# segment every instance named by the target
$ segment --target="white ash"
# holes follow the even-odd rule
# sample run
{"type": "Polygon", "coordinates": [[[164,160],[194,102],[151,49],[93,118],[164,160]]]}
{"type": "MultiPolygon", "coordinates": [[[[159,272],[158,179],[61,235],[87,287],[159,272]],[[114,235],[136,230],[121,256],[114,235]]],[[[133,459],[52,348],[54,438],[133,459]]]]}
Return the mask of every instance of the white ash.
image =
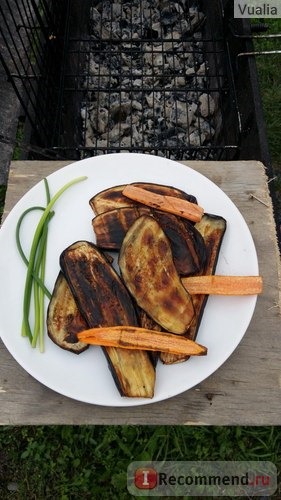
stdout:
{"type": "MultiPolygon", "coordinates": [[[[84,134],[84,145],[95,150],[130,150],[136,148],[166,156],[168,149],[170,158],[177,159],[187,159],[191,157],[189,148],[210,147],[215,134],[214,116],[217,110],[218,95],[208,91],[208,67],[204,55],[201,30],[205,17],[193,1],[191,6],[187,0],[171,2],[167,0],[137,0],[127,1],[101,0],[95,1],[90,11],[90,22],[91,50],[88,55],[84,81],[85,97],[81,112],[84,134]]],[[[196,158],[205,158],[203,150],[196,158]]]]}
{"type": "Polygon", "coordinates": [[[215,111],[215,102],[211,95],[204,93],[205,94],[201,94],[199,98],[200,108],[200,113],[202,117],[207,117],[208,115],[212,115],[215,111]]]}

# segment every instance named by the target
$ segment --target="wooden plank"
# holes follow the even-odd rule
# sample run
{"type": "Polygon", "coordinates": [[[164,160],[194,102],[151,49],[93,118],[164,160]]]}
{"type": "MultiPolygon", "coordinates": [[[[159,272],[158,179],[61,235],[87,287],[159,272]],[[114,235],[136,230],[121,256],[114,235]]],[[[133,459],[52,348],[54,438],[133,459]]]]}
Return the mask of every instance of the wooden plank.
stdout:
{"type": "Polygon", "coordinates": [[[4,210],[3,217],[3,222],[6,216],[12,208],[26,192],[39,182],[45,177],[57,170],[71,163],[71,161],[15,161],[11,163],[4,210]]]}
{"type": "MultiPolygon", "coordinates": [[[[263,165],[254,161],[242,162],[186,162],[189,166],[200,172],[218,185],[236,204],[248,224],[255,242],[260,266],[260,273],[264,279],[264,293],[258,297],[257,306],[249,328],[241,343],[229,359],[212,375],[196,387],[180,395],[159,403],[133,408],[109,408],[86,404],[69,399],[48,389],[29,376],[14,360],[1,343],[0,348],[0,424],[23,424],[199,424],[211,425],[280,425],[281,416],[281,378],[280,374],[281,354],[279,337],[281,312],[280,259],[277,244],[271,201],[268,190],[267,181],[263,165]]],[[[24,192],[46,175],[69,162],[13,162],[11,168],[6,203],[6,214],[11,209],[24,192]]]]}

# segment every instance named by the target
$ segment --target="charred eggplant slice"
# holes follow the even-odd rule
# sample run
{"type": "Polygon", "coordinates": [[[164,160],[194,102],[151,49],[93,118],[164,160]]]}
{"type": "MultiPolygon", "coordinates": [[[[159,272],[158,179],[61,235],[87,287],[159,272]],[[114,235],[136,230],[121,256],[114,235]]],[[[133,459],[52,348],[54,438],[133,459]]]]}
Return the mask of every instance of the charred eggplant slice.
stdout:
{"type": "Polygon", "coordinates": [[[120,250],[124,238],[129,228],[135,221],[138,218],[142,215],[151,215],[151,209],[144,207],[136,207],[126,207],[115,209],[113,209],[98,215],[92,219],[92,225],[96,239],[96,245],[103,250],[120,250]]]}
{"type": "Polygon", "coordinates": [[[77,333],[88,327],[85,320],[82,316],[77,306],[66,280],[61,272],[60,272],[57,278],[47,312],[47,332],[52,341],[60,347],[71,352],[78,354],[86,350],[89,346],[83,342],[77,340],[77,333]]]}
{"type": "Polygon", "coordinates": [[[127,232],[136,219],[143,215],[149,215],[155,218],[168,238],[170,243],[174,261],[177,271],[181,275],[186,276],[199,273],[204,267],[206,257],[206,253],[204,239],[194,225],[186,220],[171,214],[140,206],[138,207],[125,207],[108,211],[97,216],[92,220],[92,224],[96,239],[97,246],[103,249],[114,250],[120,250],[122,243],[127,232]]]}
{"type": "MultiPolygon", "coordinates": [[[[198,230],[202,235],[205,241],[207,252],[207,260],[204,272],[205,275],[210,275],[215,273],[221,246],[226,229],[227,224],[225,219],[223,217],[210,214],[205,214],[202,219],[197,225],[198,230]]],[[[196,310],[196,317],[188,332],[188,337],[194,340],[196,338],[206,303],[209,295],[197,295],[194,299],[196,310]]]]}
{"type": "Polygon", "coordinates": [[[206,249],[204,240],[202,236],[192,223],[185,219],[170,214],[154,210],[153,215],[166,235],[170,243],[173,257],[177,272],[181,275],[186,276],[200,273],[204,268],[206,260],[206,249]]]}
{"type": "Polygon", "coordinates": [[[157,323],[170,332],[177,334],[182,334],[186,332],[192,321],[194,314],[192,299],[183,286],[175,267],[169,242],[157,221],[152,217],[144,215],[138,218],[128,231],[122,245],[119,256],[119,266],[125,283],[127,287],[139,306],[157,323]]]}
{"type": "MultiPolygon", "coordinates": [[[[129,293],[116,272],[102,253],[94,244],[86,241],[79,241],[74,243],[62,252],[60,259],[60,264],[80,311],[85,319],[89,328],[103,326],[126,325],[138,326],[138,319],[129,293]]],[[[134,350],[130,351],[125,349],[107,347],[103,349],[108,361],[111,372],[121,395],[129,397],[139,397],[152,398],[154,393],[155,375],[155,370],[148,353],[144,351],[134,350]]]]}
{"type": "MultiPolygon", "coordinates": [[[[130,200],[122,194],[122,192],[126,185],[119,185],[104,190],[98,193],[89,200],[89,204],[96,215],[114,209],[124,207],[140,206],[141,204],[130,200]]],[[[147,189],[156,193],[165,195],[178,197],[184,199],[193,203],[197,203],[196,198],[192,195],[188,194],[181,190],[173,187],[159,184],[140,182],[134,183],[134,185],[147,189]]]]}
{"type": "MultiPolygon", "coordinates": [[[[207,254],[207,260],[203,274],[210,275],[215,273],[217,263],[221,246],[226,229],[227,224],[225,219],[220,216],[205,213],[200,222],[196,224],[196,227],[203,237],[205,242],[207,254]]],[[[186,334],[188,338],[195,340],[200,326],[201,321],[207,301],[208,295],[201,294],[192,296],[195,313],[194,318],[186,334]]],[[[170,364],[185,361],[190,357],[184,357],[162,353],[160,355],[161,361],[166,364],[170,364]]]]}

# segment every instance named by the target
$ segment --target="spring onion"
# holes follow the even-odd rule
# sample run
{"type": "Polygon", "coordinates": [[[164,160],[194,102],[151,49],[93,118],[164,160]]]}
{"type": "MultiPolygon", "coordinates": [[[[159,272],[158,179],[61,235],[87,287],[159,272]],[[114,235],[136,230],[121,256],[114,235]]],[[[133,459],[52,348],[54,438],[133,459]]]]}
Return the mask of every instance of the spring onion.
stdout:
{"type": "MultiPolygon", "coordinates": [[[[29,208],[24,211],[18,220],[16,228],[16,240],[17,248],[22,259],[24,263],[25,263],[27,267],[29,262],[24,252],[21,244],[20,235],[20,231],[22,223],[24,219],[30,212],[38,210],[44,211],[46,207],[39,206],[35,206],[29,208]]],[[[44,292],[46,296],[50,299],[51,298],[51,294],[39,277],[39,276],[34,273],[33,274],[33,279],[37,282],[44,292]]],[[[54,212],[50,212],[50,217],[54,216],[54,212]]]]}
{"type": "Polygon", "coordinates": [[[47,289],[44,282],[45,276],[46,251],[47,247],[48,227],[49,222],[54,214],[52,208],[61,195],[71,186],[86,179],[86,176],[81,176],[70,181],[57,191],[57,192],[51,199],[48,184],[46,179],[44,179],[46,193],[47,203],[46,207],[32,207],[26,210],[19,219],[16,230],[16,239],[18,250],[27,267],[24,291],[23,306],[22,335],[28,337],[32,347],[36,347],[38,339],[40,351],[43,352],[44,348],[43,333],[44,335],[44,295],[50,298],[50,293],[47,289]],[[20,242],[20,227],[23,219],[30,211],[38,209],[43,212],[35,230],[29,254],[29,258],[25,255],[20,242]],[[34,324],[32,329],[30,322],[30,314],[32,294],[34,298],[34,324]]]}

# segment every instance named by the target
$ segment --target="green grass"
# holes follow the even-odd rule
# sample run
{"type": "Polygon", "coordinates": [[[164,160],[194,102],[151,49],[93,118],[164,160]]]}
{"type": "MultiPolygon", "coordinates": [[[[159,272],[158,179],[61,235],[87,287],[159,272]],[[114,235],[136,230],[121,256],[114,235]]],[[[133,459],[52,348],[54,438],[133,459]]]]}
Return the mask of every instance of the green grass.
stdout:
{"type": "MultiPolygon", "coordinates": [[[[269,148],[273,162],[281,164],[281,146],[280,135],[281,113],[281,74],[279,68],[281,68],[281,54],[268,54],[266,55],[258,55],[256,58],[257,68],[259,77],[260,87],[268,136],[269,148]]],[[[261,38],[255,40],[255,49],[258,51],[269,51],[280,50],[281,46],[281,37],[273,39],[271,38],[261,38]]],[[[268,34],[272,34],[281,33],[281,19],[268,19],[266,23],[269,27],[268,34]]]]}
{"type": "MultiPolygon", "coordinates": [[[[277,217],[281,220],[281,70],[281,54],[273,54],[269,55],[261,55],[256,57],[257,67],[259,77],[260,89],[262,98],[264,114],[266,125],[269,148],[272,161],[274,177],[273,188],[275,193],[277,217]]],[[[255,41],[255,49],[258,51],[267,51],[280,50],[281,46],[281,37],[273,39],[260,39],[255,41]]],[[[272,34],[277,33],[281,33],[281,19],[267,19],[266,22],[268,26],[268,33],[272,34]]]]}
{"type": "Polygon", "coordinates": [[[16,144],[13,151],[13,160],[16,161],[21,159],[22,150],[21,146],[23,142],[24,138],[25,122],[25,121],[24,117],[19,117],[17,128],[16,137],[16,144]]]}
{"type": "Polygon", "coordinates": [[[189,427],[177,426],[173,427],[133,426],[41,426],[37,427],[5,427],[0,430],[0,498],[4,500],[9,499],[60,500],[97,499],[101,496],[106,499],[130,499],[126,486],[126,472],[129,462],[139,460],[268,460],[273,462],[281,469],[281,429],[277,427],[254,428],[250,427],[189,427]],[[16,491],[10,491],[13,486],[16,491]]]}
{"type": "MultiPolygon", "coordinates": [[[[269,147],[273,163],[281,166],[281,146],[280,135],[281,113],[281,72],[277,69],[281,67],[281,54],[272,54],[270,55],[259,55],[256,59],[263,105],[267,131],[269,147]]],[[[280,50],[281,44],[281,37],[274,39],[264,39],[256,40],[255,45],[256,50],[267,51],[280,50]]],[[[281,19],[267,19],[270,34],[281,33],[281,19]]]]}

